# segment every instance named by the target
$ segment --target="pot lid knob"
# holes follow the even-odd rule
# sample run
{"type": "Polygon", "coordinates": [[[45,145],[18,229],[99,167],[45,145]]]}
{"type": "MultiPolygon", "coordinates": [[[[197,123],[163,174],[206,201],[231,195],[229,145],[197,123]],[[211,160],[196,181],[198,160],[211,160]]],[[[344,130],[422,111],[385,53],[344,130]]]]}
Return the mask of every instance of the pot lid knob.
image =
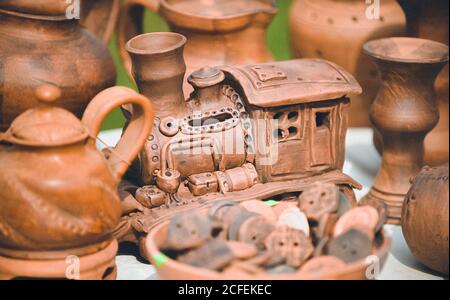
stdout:
{"type": "Polygon", "coordinates": [[[48,84],[44,84],[35,89],[34,94],[38,102],[37,106],[26,111],[20,115],[12,122],[11,126],[3,139],[15,144],[27,146],[43,146],[48,147],[55,146],[59,146],[71,144],[87,139],[89,135],[86,129],[78,118],[70,112],[57,106],[61,99],[62,93],[60,88],[54,85],[48,84]]]}
{"type": "Polygon", "coordinates": [[[61,92],[60,88],[50,84],[45,84],[40,86],[36,89],[35,94],[38,100],[42,103],[52,103],[59,99],[61,96],[61,92]]]}

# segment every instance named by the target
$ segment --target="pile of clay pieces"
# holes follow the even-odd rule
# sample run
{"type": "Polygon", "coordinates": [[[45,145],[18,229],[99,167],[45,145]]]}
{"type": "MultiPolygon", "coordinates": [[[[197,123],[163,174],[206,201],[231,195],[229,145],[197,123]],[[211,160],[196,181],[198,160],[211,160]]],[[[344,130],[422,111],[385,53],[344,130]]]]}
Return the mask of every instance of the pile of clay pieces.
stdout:
{"type": "Polygon", "coordinates": [[[216,202],[206,213],[192,212],[178,215],[170,221],[165,242],[161,248],[163,253],[179,262],[200,268],[204,268],[230,274],[260,275],[265,272],[269,274],[320,273],[330,270],[335,271],[349,264],[366,258],[372,254],[376,246],[376,239],[386,218],[371,206],[362,206],[350,209],[346,206],[337,187],[333,184],[318,183],[299,196],[283,201],[264,201],[254,200],[241,203],[229,200],[216,202]]]}

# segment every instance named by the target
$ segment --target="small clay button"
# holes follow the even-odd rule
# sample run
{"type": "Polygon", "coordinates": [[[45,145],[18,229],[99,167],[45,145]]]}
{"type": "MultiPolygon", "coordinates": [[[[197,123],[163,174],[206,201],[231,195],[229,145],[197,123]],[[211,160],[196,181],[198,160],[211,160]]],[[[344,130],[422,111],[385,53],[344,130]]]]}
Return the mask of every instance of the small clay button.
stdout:
{"type": "Polygon", "coordinates": [[[371,254],[373,242],[373,238],[368,235],[362,231],[355,228],[351,228],[350,230],[334,238],[331,242],[328,250],[328,254],[337,257],[347,263],[351,263],[365,258],[371,254]]]}
{"type": "Polygon", "coordinates": [[[282,212],[286,209],[294,207],[298,207],[298,203],[295,199],[295,201],[279,201],[277,205],[272,206],[272,209],[276,215],[278,219],[282,212]]]}
{"type": "Polygon", "coordinates": [[[180,214],[175,216],[174,216],[170,222],[168,232],[166,239],[165,248],[178,251],[188,249],[196,248],[204,244],[211,236],[212,227],[211,223],[207,217],[196,214],[180,214]]]}
{"type": "Polygon", "coordinates": [[[325,274],[331,272],[335,272],[345,267],[346,263],[340,259],[334,256],[318,256],[306,262],[301,268],[298,275],[306,275],[309,277],[317,278],[317,279],[321,278],[325,274]]]}
{"type": "Polygon", "coordinates": [[[229,248],[226,242],[218,239],[214,239],[206,243],[202,246],[185,254],[178,256],[177,260],[182,263],[201,268],[204,268],[212,270],[221,270],[232,262],[235,258],[232,252],[229,248]]]}
{"type": "Polygon", "coordinates": [[[250,212],[258,213],[259,214],[263,216],[268,220],[273,223],[276,223],[277,219],[277,217],[270,206],[259,200],[249,200],[251,201],[246,201],[241,204],[241,205],[245,208],[250,212]]]}
{"type": "Polygon", "coordinates": [[[249,213],[243,206],[239,205],[234,205],[232,206],[224,206],[218,210],[216,212],[215,217],[214,219],[219,221],[222,222],[223,227],[228,229],[231,225],[239,216],[244,215],[249,213]]]}
{"type": "Polygon", "coordinates": [[[254,257],[257,256],[258,252],[257,248],[252,244],[245,243],[234,241],[227,241],[227,244],[229,248],[233,254],[237,259],[246,260],[254,257]]]}
{"type": "Polygon", "coordinates": [[[364,227],[371,231],[375,232],[379,221],[379,218],[377,210],[371,206],[360,206],[362,207],[357,207],[350,210],[340,217],[336,224],[334,228],[334,236],[338,236],[347,231],[351,228],[358,227],[364,227]]]}
{"type": "Polygon", "coordinates": [[[270,222],[265,218],[258,214],[248,212],[248,213],[240,215],[230,226],[229,231],[229,239],[238,241],[248,243],[254,244],[260,250],[264,249],[264,240],[275,228],[274,224],[270,222]]]}
{"type": "Polygon", "coordinates": [[[288,274],[292,274],[297,272],[297,269],[292,267],[288,265],[282,265],[267,269],[267,273],[275,275],[288,274]]]}
{"type": "Polygon", "coordinates": [[[302,231],[308,236],[310,235],[310,230],[308,220],[305,214],[297,207],[292,207],[284,210],[281,214],[278,220],[277,225],[278,226],[285,226],[283,225],[302,231]]]}
{"type": "Polygon", "coordinates": [[[287,265],[297,268],[301,265],[312,255],[314,248],[310,239],[303,231],[291,228],[286,226],[279,227],[268,236],[265,241],[265,245],[267,250],[284,258],[287,265]]]}
{"type": "Polygon", "coordinates": [[[339,190],[337,186],[333,184],[329,183],[316,182],[312,187],[302,193],[299,198],[299,204],[300,208],[307,216],[310,221],[319,221],[320,217],[324,214],[329,213],[333,213],[337,211],[339,207],[339,190]]]}

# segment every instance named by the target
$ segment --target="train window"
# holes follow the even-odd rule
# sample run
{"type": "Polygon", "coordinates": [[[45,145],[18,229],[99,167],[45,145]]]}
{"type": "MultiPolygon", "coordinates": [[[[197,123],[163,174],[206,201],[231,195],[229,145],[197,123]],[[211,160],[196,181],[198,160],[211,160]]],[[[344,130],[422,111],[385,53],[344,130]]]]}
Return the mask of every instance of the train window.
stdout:
{"type": "Polygon", "coordinates": [[[325,127],[330,128],[330,112],[317,112],[316,115],[316,126],[317,128],[321,127],[325,127]]]}

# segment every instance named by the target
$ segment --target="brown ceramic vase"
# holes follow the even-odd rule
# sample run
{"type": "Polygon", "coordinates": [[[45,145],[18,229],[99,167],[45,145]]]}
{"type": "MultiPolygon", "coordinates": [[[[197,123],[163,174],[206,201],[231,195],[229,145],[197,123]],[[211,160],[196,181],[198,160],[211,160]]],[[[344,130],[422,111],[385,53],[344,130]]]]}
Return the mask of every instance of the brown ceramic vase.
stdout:
{"type": "Polygon", "coordinates": [[[417,175],[423,165],[424,141],[425,136],[437,123],[439,119],[434,84],[436,77],[448,61],[448,46],[437,42],[413,38],[387,38],[366,43],[364,47],[365,52],[370,56],[379,68],[382,78],[380,90],[371,108],[370,116],[375,128],[381,134],[384,147],[381,167],[371,189],[363,202],[369,200],[382,201],[388,206],[388,223],[395,224],[400,224],[402,206],[404,198],[410,187],[409,179],[417,175]]]}
{"type": "Polygon", "coordinates": [[[2,168],[0,175],[0,205],[3,209],[0,213],[0,276],[28,274],[30,270],[26,265],[43,275],[48,271],[36,268],[36,261],[51,261],[64,260],[68,254],[85,257],[101,251],[108,253],[117,249],[117,245],[111,244],[113,240],[111,232],[118,223],[121,213],[120,201],[117,191],[118,182],[140,150],[150,131],[153,123],[153,108],[148,99],[125,87],[113,87],[102,92],[95,97],[86,109],[81,122],[72,114],[65,110],[54,106],[53,102],[58,100],[62,93],[60,89],[51,85],[44,85],[37,88],[35,97],[41,102],[36,108],[28,110],[15,119],[8,131],[0,134],[0,164],[2,168]],[[133,104],[134,115],[115,150],[107,160],[96,147],[96,137],[105,118],[110,112],[124,104],[133,104]],[[25,267],[10,269],[14,262],[25,267]],[[23,262],[34,260],[31,265],[23,262]]]}
{"type": "MultiPolygon", "coordinates": [[[[422,1],[414,0],[400,0],[399,2],[406,14],[407,20],[408,35],[421,38],[437,41],[448,45],[449,41],[449,1],[445,0],[422,1]]],[[[448,162],[449,156],[449,68],[448,63],[436,79],[435,86],[440,116],[440,120],[434,129],[425,137],[425,155],[424,160],[427,165],[436,166],[448,162]]],[[[381,154],[382,150],[382,143],[379,136],[375,136],[374,140],[377,149],[381,154]]]]}
{"type": "Polygon", "coordinates": [[[66,20],[66,2],[62,0],[48,1],[44,4],[36,1],[24,0],[20,1],[0,1],[0,131],[6,130],[14,119],[21,113],[37,105],[39,101],[35,96],[35,89],[42,84],[52,84],[61,88],[62,97],[53,104],[67,109],[80,118],[89,101],[102,90],[113,85],[115,81],[116,75],[114,63],[104,43],[82,27],[77,19],[66,20]]]}
{"type": "MultiPolygon", "coordinates": [[[[195,70],[205,66],[213,66],[249,63],[259,63],[269,61],[273,59],[266,45],[266,30],[277,11],[270,0],[250,0],[246,1],[234,0],[214,0],[210,1],[188,0],[126,0],[119,17],[118,32],[118,38],[120,54],[123,59],[125,66],[131,77],[131,60],[125,46],[129,39],[142,33],[143,15],[145,8],[160,14],[168,23],[172,31],[183,34],[188,40],[184,53],[188,74],[195,70]]],[[[184,92],[189,92],[193,90],[186,83],[184,92]]]]}
{"type": "Polygon", "coordinates": [[[357,127],[370,126],[369,119],[369,110],[380,84],[380,80],[375,66],[362,51],[363,44],[370,40],[386,37],[403,35],[405,31],[405,17],[400,7],[395,0],[382,0],[378,16],[376,10],[371,10],[371,6],[360,0],[296,0],[293,4],[290,11],[290,25],[291,41],[295,56],[309,58],[313,57],[327,59],[341,66],[354,75],[363,88],[363,94],[352,97],[349,122],[349,127],[357,127]]]}
{"type": "Polygon", "coordinates": [[[432,269],[441,273],[449,275],[449,166],[447,164],[442,166],[433,168],[428,167],[424,167],[418,176],[413,179],[412,186],[405,199],[402,215],[402,230],[407,243],[413,254],[420,262],[432,269]]]}

